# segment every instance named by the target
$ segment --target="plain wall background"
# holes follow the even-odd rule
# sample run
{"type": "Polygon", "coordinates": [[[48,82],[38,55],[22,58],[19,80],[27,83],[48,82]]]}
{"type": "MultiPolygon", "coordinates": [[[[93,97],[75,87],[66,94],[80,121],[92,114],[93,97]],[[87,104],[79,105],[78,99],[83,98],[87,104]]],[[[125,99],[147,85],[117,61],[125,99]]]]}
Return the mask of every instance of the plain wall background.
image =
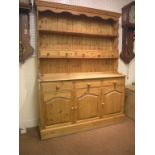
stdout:
{"type": "MultiPolygon", "coordinates": [[[[37,86],[37,70],[36,59],[35,52],[36,54],[35,45],[35,39],[36,41],[35,34],[35,20],[34,11],[32,11],[30,15],[30,28],[31,44],[34,48],[34,55],[27,60],[24,64],[20,64],[19,71],[19,86],[20,84],[19,91],[20,91],[19,98],[19,125],[21,128],[24,127],[28,128],[29,127],[33,127],[38,125],[38,116],[39,118],[38,111],[38,107],[37,86]]],[[[67,4],[84,6],[98,9],[112,11],[121,13],[121,8],[125,5],[129,3],[134,0],[82,0],[47,0],[49,1],[63,3],[67,4]]],[[[119,59],[118,71],[126,75],[126,84],[130,84],[135,81],[135,59],[132,60],[129,65],[125,65],[123,61],[119,59]]],[[[119,52],[121,52],[122,44],[122,32],[121,23],[121,19],[120,17],[119,32],[119,52]]]]}

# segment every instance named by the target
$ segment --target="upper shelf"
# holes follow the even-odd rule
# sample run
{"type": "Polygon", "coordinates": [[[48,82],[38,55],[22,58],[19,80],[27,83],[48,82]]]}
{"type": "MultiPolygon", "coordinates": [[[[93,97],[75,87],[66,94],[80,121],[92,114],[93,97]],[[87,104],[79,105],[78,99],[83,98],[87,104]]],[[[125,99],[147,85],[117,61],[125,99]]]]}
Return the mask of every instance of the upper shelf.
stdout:
{"type": "Polygon", "coordinates": [[[57,13],[61,13],[65,12],[70,13],[74,15],[84,15],[88,17],[100,17],[101,19],[108,20],[118,21],[120,16],[120,13],[110,12],[112,11],[106,11],[90,8],[78,6],[75,6],[63,4],[52,2],[43,1],[39,0],[36,0],[35,2],[37,6],[38,11],[51,11],[57,13]]]}
{"type": "Polygon", "coordinates": [[[39,28],[38,31],[42,33],[46,33],[50,34],[48,33],[61,34],[67,34],[79,36],[85,36],[100,37],[114,38],[118,37],[118,34],[105,34],[97,33],[99,34],[95,33],[91,33],[81,32],[77,32],[65,30],[66,31],[58,30],[53,30],[43,29],[39,28]]]}

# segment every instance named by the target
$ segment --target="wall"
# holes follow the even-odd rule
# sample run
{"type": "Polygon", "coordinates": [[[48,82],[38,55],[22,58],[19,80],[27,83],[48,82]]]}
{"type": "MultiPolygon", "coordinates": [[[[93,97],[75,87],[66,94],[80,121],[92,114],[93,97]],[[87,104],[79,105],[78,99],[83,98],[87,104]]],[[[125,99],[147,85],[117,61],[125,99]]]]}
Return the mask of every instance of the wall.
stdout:
{"type": "Polygon", "coordinates": [[[20,70],[19,74],[20,84],[19,104],[20,102],[19,107],[20,112],[19,115],[20,127],[27,127],[36,126],[37,124],[38,118],[38,114],[37,97],[37,84],[36,77],[37,73],[36,72],[36,58],[34,57],[30,58],[23,64],[20,64],[20,70]]]}
{"type": "Polygon", "coordinates": [[[19,124],[20,128],[30,127],[37,126],[38,122],[38,110],[37,91],[37,63],[35,53],[36,55],[36,50],[35,52],[36,47],[35,28],[35,17],[34,10],[32,10],[32,12],[30,14],[30,35],[31,39],[30,40],[31,44],[34,49],[34,55],[28,59],[26,60],[24,64],[20,64],[19,69],[19,93],[19,124]]]}
{"type": "MultiPolygon", "coordinates": [[[[19,104],[20,114],[20,119],[19,117],[20,123],[20,127],[30,127],[37,126],[38,122],[38,113],[37,92],[37,85],[36,81],[37,75],[36,77],[37,70],[36,63],[36,59],[35,54],[34,56],[28,59],[24,64],[20,64],[19,78],[20,78],[19,84],[20,84],[19,104]]],[[[50,1],[56,2],[74,5],[77,5],[89,7],[94,7],[92,8],[107,10],[121,13],[121,8],[125,5],[131,2],[133,0],[94,0],[65,0],[52,0],[50,1]]],[[[135,64],[135,60],[131,60],[133,61],[128,65],[125,65],[120,59],[119,62],[118,71],[126,75],[128,75],[126,78],[126,84],[130,84],[130,83],[134,82],[135,78],[135,73],[134,75],[135,67],[134,69],[135,64]]],[[[31,42],[32,45],[35,49],[35,29],[34,24],[35,26],[34,19],[34,13],[32,12],[30,16],[30,22],[31,42]]],[[[119,32],[119,51],[121,51],[122,33],[121,25],[120,23],[119,32]]]]}

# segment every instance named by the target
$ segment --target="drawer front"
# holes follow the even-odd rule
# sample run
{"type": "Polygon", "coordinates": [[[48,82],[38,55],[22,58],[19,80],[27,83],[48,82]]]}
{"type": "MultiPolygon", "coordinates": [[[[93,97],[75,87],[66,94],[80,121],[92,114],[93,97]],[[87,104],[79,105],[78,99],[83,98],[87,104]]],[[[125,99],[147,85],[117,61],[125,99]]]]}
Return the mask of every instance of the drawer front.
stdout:
{"type": "Polygon", "coordinates": [[[102,81],[102,86],[106,86],[117,85],[124,85],[125,83],[125,79],[123,78],[115,78],[111,79],[106,79],[102,81]]]}
{"type": "Polygon", "coordinates": [[[100,87],[101,85],[101,81],[97,80],[87,80],[85,81],[77,81],[75,84],[75,88],[79,89],[80,88],[87,88],[100,87]]]}
{"type": "Polygon", "coordinates": [[[73,89],[73,85],[72,82],[66,82],[60,81],[62,82],[49,82],[43,83],[41,84],[43,92],[56,91],[66,90],[70,90],[73,89]]]}

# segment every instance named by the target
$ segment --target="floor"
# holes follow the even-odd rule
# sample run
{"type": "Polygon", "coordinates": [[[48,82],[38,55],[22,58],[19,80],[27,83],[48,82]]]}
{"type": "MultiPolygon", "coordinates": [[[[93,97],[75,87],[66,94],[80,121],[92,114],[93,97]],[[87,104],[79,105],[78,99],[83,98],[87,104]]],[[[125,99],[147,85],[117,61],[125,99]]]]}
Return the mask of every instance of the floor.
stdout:
{"type": "Polygon", "coordinates": [[[24,134],[20,135],[20,139],[19,151],[19,155],[134,155],[135,153],[135,133],[134,135],[135,128],[134,121],[133,121],[129,119],[124,119],[126,120],[121,123],[110,126],[96,129],[84,132],[82,132],[65,136],[58,137],[42,141],[40,140],[38,128],[34,128],[28,129],[26,134],[24,134]]]}

